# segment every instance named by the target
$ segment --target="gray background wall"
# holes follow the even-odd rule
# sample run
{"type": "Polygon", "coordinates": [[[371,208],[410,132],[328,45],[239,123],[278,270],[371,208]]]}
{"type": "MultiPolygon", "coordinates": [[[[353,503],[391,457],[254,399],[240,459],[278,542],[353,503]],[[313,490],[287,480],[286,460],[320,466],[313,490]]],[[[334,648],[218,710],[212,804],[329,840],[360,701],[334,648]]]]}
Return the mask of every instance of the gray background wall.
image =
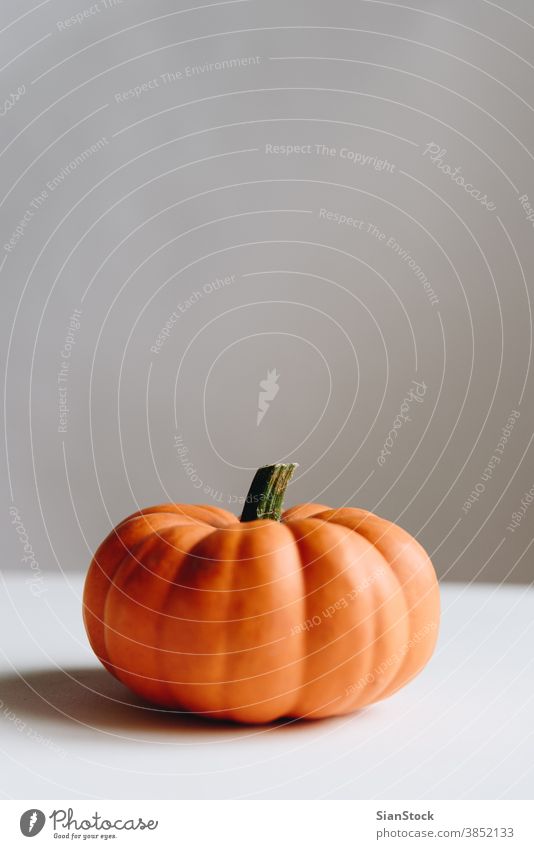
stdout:
{"type": "Polygon", "coordinates": [[[402,524],[425,544],[445,580],[530,581],[532,577],[532,457],[531,302],[534,245],[526,194],[534,207],[534,10],[527,0],[414,3],[262,0],[206,4],[166,0],[82,3],[3,0],[1,7],[1,231],[2,353],[6,361],[7,438],[4,471],[4,565],[29,574],[85,569],[91,552],[111,526],[137,507],[168,500],[220,503],[236,510],[257,465],[287,458],[301,463],[287,503],[305,500],[362,505],[402,524]],[[275,368],[279,391],[257,426],[259,383],[275,368]],[[24,525],[36,562],[24,562],[16,530],[24,525]],[[66,353],[64,344],[75,309],[82,312],[66,353]],[[173,327],[159,348],[156,339],[174,312],[173,327]],[[340,223],[340,215],[362,223],[340,223]]]}

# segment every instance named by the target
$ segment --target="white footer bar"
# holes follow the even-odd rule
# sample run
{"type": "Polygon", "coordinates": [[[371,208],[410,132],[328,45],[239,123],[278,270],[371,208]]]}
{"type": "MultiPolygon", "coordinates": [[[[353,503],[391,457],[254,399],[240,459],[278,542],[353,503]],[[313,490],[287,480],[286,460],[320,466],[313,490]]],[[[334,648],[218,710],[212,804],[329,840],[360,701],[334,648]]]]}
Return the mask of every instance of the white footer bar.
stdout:
{"type": "Polygon", "coordinates": [[[289,847],[312,849],[387,847],[418,849],[439,849],[443,847],[508,847],[512,849],[534,849],[534,809],[531,801],[415,801],[411,800],[363,801],[295,801],[277,800],[267,801],[59,800],[10,801],[0,801],[2,846],[59,846],[69,844],[125,847],[129,846],[188,847],[218,847],[236,849],[285,849],[289,847]],[[34,837],[36,844],[28,844],[28,839],[34,837]]]}

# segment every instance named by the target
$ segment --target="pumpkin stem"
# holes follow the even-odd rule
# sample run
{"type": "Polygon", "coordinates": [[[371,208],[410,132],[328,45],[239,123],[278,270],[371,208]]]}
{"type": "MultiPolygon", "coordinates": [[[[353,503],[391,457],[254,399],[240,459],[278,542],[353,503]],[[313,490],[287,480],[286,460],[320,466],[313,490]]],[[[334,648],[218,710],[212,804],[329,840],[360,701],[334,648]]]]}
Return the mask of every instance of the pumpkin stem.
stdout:
{"type": "Polygon", "coordinates": [[[240,521],[245,522],[261,519],[271,519],[275,521],[280,521],[286,488],[298,464],[292,463],[278,464],[261,467],[257,470],[246,498],[240,521]]]}

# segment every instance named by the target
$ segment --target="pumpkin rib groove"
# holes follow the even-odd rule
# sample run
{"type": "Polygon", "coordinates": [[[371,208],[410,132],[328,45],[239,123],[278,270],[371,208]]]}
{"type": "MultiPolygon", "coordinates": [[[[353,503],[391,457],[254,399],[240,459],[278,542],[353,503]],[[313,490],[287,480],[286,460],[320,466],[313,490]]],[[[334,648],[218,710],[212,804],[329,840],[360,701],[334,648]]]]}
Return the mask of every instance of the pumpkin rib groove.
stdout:
{"type": "MultiPolygon", "coordinates": [[[[332,526],[336,526],[347,530],[345,526],[331,521],[326,522],[322,520],[314,529],[317,530],[326,524],[332,526]]],[[[314,521],[318,518],[315,516],[308,516],[302,519],[296,519],[291,522],[288,522],[286,526],[291,528],[292,522],[310,521],[314,521]]],[[[324,550],[324,554],[329,554],[343,544],[343,540],[339,540],[336,544],[331,547],[324,550]]],[[[320,585],[317,589],[324,589],[338,577],[334,576],[320,585]]],[[[306,565],[312,565],[320,558],[315,558],[306,565]]],[[[304,542],[308,535],[299,538],[304,542]]],[[[340,574],[349,570],[348,566],[347,569],[343,570],[340,574]]],[[[299,540],[295,537],[297,544],[299,540]]],[[[309,532],[313,534],[313,530],[309,532]]]]}
{"type": "MultiPolygon", "coordinates": [[[[124,551],[119,558],[121,562],[124,554],[131,556],[135,548],[144,540],[149,536],[156,534],[159,529],[151,526],[147,527],[146,532],[135,539],[135,544],[134,548],[129,548],[122,535],[119,531],[124,530],[133,531],[131,530],[140,531],[144,525],[149,523],[137,523],[133,529],[132,527],[133,522],[140,516],[128,521],[131,522],[126,529],[126,522],[122,523],[109,534],[97,551],[93,559],[93,563],[95,563],[106,573],[99,561],[99,553],[102,560],[102,552],[109,547],[114,542],[121,545],[124,551]]],[[[167,523],[162,523],[162,528],[174,527],[174,522],[170,523],[167,519],[167,523]]]]}
{"type": "MultiPolygon", "coordinates": [[[[149,538],[136,551],[138,558],[117,573],[115,581],[107,593],[105,613],[106,628],[105,635],[107,652],[116,671],[116,677],[128,686],[133,678],[142,680],[142,687],[133,688],[145,698],[150,698],[152,692],[146,692],[152,682],[157,682],[161,688],[168,690],[164,676],[158,673],[159,657],[157,650],[163,619],[158,615],[165,598],[172,590],[172,581],[161,583],[152,581],[156,574],[153,568],[170,571],[173,575],[180,566],[174,558],[168,559],[157,556],[158,549],[153,547],[149,538]],[[132,657],[137,665],[144,657],[145,671],[139,675],[132,668],[132,657]],[[158,675],[147,675],[146,668],[153,669],[158,675]],[[121,605],[117,612],[117,599],[121,605]],[[128,615],[124,617],[124,607],[128,615]]],[[[210,526],[200,529],[192,524],[166,527],[164,542],[168,542],[167,537],[188,529],[197,538],[199,530],[211,533],[210,526]]],[[[182,561],[188,555],[182,534],[182,561]]]]}
{"type": "MultiPolygon", "coordinates": [[[[82,606],[84,622],[88,633],[92,635],[96,645],[97,655],[105,650],[107,658],[107,650],[105,646],[105,630],[106,624],[104,614],[105,604],[108,591],[125,560],[131,556],[132,551],[116,528],[106,538],[99,547],[90,565],[88,575],[84,589],[82,606]],[[93,607],[89,607],[88,601],[89,597],[88,587],[91,586],[93,598],[95,594],[94,589],[94,583],[101,585],[100,598],[100,610],[96,611],[93,607]],[[106,553],[111,547],[112,551],[116,546],[121,546],[115,554],[111,563],[107,559],[106,553]],[[106,562],[106,568],[102,564],[106,562]]],[[[136,546],[150,535],[151,531],[147,531],[145,535],[136,541],[136,546]]],[[[130,525],[127,531],[133,530],[130,525]]]]}
{"type": "MultiPolygon", "coordinates": [[[[98,657],[108,670],[111,662],[105,639],[106,628],[105,609],[108,592],[108,587],[103,593],[101,614],[97,615],[93,609],[89,607],[86,601],[83,602],[83,612],[84,620],[91,642],[92,647],[98,657]],[[98,647],[99,643],[102,647],[99,654],[98,647]]],[[[122,563],[127,559],[128,553],[116,563],[116,567],[113,573],[113,581],[122,563]]],[[[108,581],[108,585],[111,586],[112,580],[101,569],[103,578],[108,581]]]]}
{"type": "MultiPolygon", "coordinates": [[[[155,536],[159,539],[163,538],[158,531],[176,527],[175,522],[165,523],[159,528],[155,529],[151,527],[140,537],[135,540],[135,545],[129,547],[118,532],[122,524],[109,534],[96,552],[89,569],[89,573],[98,571],[99,578],[108,584],[103,596],[106,596],[108,591],[126,558],[133,558],[139,566],[143,567],[143,563],[136,558],[136,553],[149,537],[155,536]],[[101,561],[106,561],[106,550],[116,542],[122,546],[123,551],[119,551],[113,561],[104,568],[101,561]]],[[[91,615],[103,628],[104,624],[103,615],[99,617],[94,610],[89,610],[91,615]]],[[[84,610],[88,610],[84,591],[84,600],[83,604],[84,610]]],[[[132,530],[131,525],[128,530],[132,530]]]]}
{"type": "MultiPolygon", "coordinates": [[[[376,652],[376,641],[377,637],[376,620],[376,604],[374,599],[370,606],[373,613],[369,617],[372,633],[370,642],[349,658],[349,661],[353,661],[359,654],[363,654],[367,661],[365,670],[358,680],[365,679],[367,675],[374,667],[374,660],[376,652]]],[[[342,715],[349,704],[353,704],[355,708],[360,708],[359,699],[359,693],[355,694],[348,692],[345,697],[337,707],[337,712],[342,715]]],[[[375,587],[372,583],[370,590],[375,591],[375,587]]]]}
{"type": "MultiPolygon", "coordinates": [[[[393,571],[387,558],[379,551],[380,557],[384,564],[386,569],[391,572],[393,571]]],[[[333,522],[328,522],[328,524],[346,529],[346,526],[333,522]]],[[[374,548],[370,542],[363,535],[359,534],[359,536],[365,540],[365,542],[369,544],[370,548],[374,548]]],[[[320,586],[321,590],[331,582],[326,582],[320,586]]],[[[372,611],[369,615],[369,617],[373,615],[372,611]]],[[[328,552],[334,549],[327,549],[328,552]]],[[[306,517],[309,518],[316,518],[314,517],[306,517]]]]}
{"type": "MultiPolygon", "coordinates": [[[[411,537],[404,531],[393,526],[397,530],[401,530],[403,535],[407,537],[403,545],[395,545],[398,549],[393,558],[386,557],[383,551],[387,534],[393,524],[372,514],[372,520],[386,526],[382,534],[375,540],[372,535],[364,535],[388,561],[391,570],[400,584],[400,580],[395,568],[395,563],[403,558],[405,550],[415,543],[424,559],[429,561],[428,555],[415,538],[411,537]]],[[[406,652],[396,675],[392,681],[388,684],[380,698],[386,698],[415,677],[424,666],[428,657],[422,661],[414,671],[405,679],[405,667],[409,660],[409,652],[406,652]]],[[[417,600],[412,604],[408,604],[406,589],[410,588],[410,584],[418,579],[418,571],[414,570],[410,577],[402,583],[402,589],[405,597],[409,621],[409,631],[407,640],[412,639],[412,634],[418,635],[414,621],[417,608],[429,593],[417,594],[417,600]]],[[[432,592],[437,588],[433,585],[428,592],[432,592]]],[[[429,655],[434,645],[430,649],[429,655]]]]}
{"type": "MultiPolygon", "coordinates": [[[[375,609],[381,609],[382,604],[377,606],[375,605],[371,605],[371,612],[367,615],[363,621],[367,621],[367,619],[371,619],[374,615],[375,609]]],[[[380,553],[380,557],[383,562],[385,568],[390,571],[389,563],[385,557],[380,553]]],[[[332,525],[345,528],[346,527],[333,522],[329,522],[330,525],[332,525]]],[[[321,589],[326,585],[322,584],[321,589]]],[[[336,640],[341,638],[337,637],[336,640]]],[[[331,645],[330,643],[326,645],[331,645]]]]}
{"type": "MultiPolygon", "coordinates": [[[[211,532],[219,529],[214,526],[203,522],[196,522],[187,517],[178,517],[170,513],[155,514],[166,517],[174,516],[173,517],[172,521],[168,520],[168,524],[163,524],[161,528],[150,528],[142,538],[144,540],[147,536],[151,536],[160,541],[166,541],[166,539],[160,532],[160,530],[174,529],[180,527],[204,527],[209,528],[211,532]],[[187,521],[181,521],[178,519],[187,519],[187,521]]],[[[138,516],[140,517],[134,517],[133,521],[144,517],[138,516]]],[[[118,529],[122,528],[125,524],[121,524],[118,529]]],[[[138,561],[139,565],[142,566],[142,562],[138,561]]],[[[141,542],[140,538],[136,543],[141,542]]]]}
{"type": "MultiPolygon", "coordinates": [[[[371,598],[367,603],[369,611],[358,624],[369,622],[371,633],[368,640],[364,645],[356,646],[357,650],[348,658],[349,662],[353,662],[361,655],[366,664],[358,681],[365,679],[370,672],[373,676],[376,668],[378,651],[380,644],[388,634],[390,627],[379,633],[378,628],[378,617],[383,616],[383,609],[386,603],[381,592],[381,581],[373,576],[382,574],[389,574],[389,565],[386,559],[380,555],[381,566],[374,568],[370,575],[364,575],[362,579],[370,581],[365,588],[364,592],[370,592],[371,598]]],[[[361,695],[357,690],[355,699],[354,694],[347,692],[346,696],[336,707],[336,713],[343,714],[352,702],[357,709],[362,708],[361,695]]],[[[361,544],[364,540],[366,547],[370,544],[363,535],[336,522],[329,522],[348,531],[351,535],[357,537],[361,544]]],[[[376,551],[373,551],[373,557],[376,558],[376,551]]],[[[361,585],[357,583],[357,589],[361,585]]]]}
{"type": "MultiPolygon", "coordinates": [[[[150,544],[149,548],[153,547],[154,541],[150,537],[157,536],[158,541],[168,543],[167,534],[175,533],[177,528],[198,527],[194,525],[170,525],[163,529],[163,533],[154,534],[150,533],[140,539],[133,548],[129,550],[125,557],[135,561],[128,564],[131,568],[132,573],[138,570],[149,571],[152,579],[157,579],[170,586],[178,586],[174,582],[167,579],[152,571],[147,569],[146,565],[140,557],[140,552],[144,550],[150,544]]],[[[189,551],[170,546],[181,555],[189,554],[189,551]]],[[[122,560],[115,572],[115,577],[118,578],[118,573],[124,564],[122,560]]],[[[209,531],[205,536],[210,536],[214,529],[206,525],[209,531]]],[[[124,589],[116,588],[121,592],[126,595],[124,589]]],[[[116,584],[113,580],[110,584],[116,586],[116,584]]]]}
{"type": "MultiPolygon", "coordinates": [[[[387,572],[390,578],[394,583],[396,588],[395,595],[399,595],[399,601],[402,601],[403,615],[401,621],[405,621],[405,626],[403,629],[407,638],[409,632],[409,613],[406,602],[406,597],[400,582],[385,554],[378,547],[377,550],[386,565],[387,572]]],[[[382,678],[381,685],[377,690],[373,692],[373,701],[379,699],[381,693],[385,691],[398,674],[403,664],[406,653],[405,651],[399,659],[397,667],[390,678],[382,678]]],[[[375,642],[373,654],[373,664],[371,670],[373,676],[378,667],[376,663],[377,655],[376,644],[375,642]]],[[[382,635],[391,629],[396,630],[399,625],[399,621],[395,621],[382,635]]],[[[377,604],[376,598],[373,603],[373,609],[380,611],[384,604],[377,604]]],[[[378,596],[379,589],[379,585],[374,584],[373,589],[378,596]]],[[[362,536],[372,545],[371,541],[363,534],[359,534],[362,536]]],[[[361,707],[365,707],[368,702],[364,701],[361,707]]],[[[375,630],[378,623],[375,618],[375,630]]],[[[405,648],[402,642],[400,648],[405,648]]]]}
{"type": "MultiPolygon", "coordinates": [[[[378,646],[379,640],[384,634],[379,634],[377,626],[377,614],[381,611],[383,604],[382,597],[379,598],[379,586],[377,582],[373,582],[368,588],[371,592],[373,597],[370,603],[370,607],[372,612],[371,620],[373,633],[372,638],[368,646],[368,659],[366,669],[358,681],[365,680],[370,673],[374,677],[374,672],[377,667],[378,646]]],[[[362,704],[361,693],[357,690],[355,694],[348,693],[347,698],[339,707],[340,713],[345,713],[347,710],[360,709],[365,706],[365,702],[362,704]]],[[[388,564],[384,557],[382,558],[386,568],[388,564]]]]}
{"type": "MultiPolygon", "coordinates": [[[[195,542],[191,550],[179,548],[175,546],[169,546],[182,557],[194,555],[194,549],[204,541],[220,529],[205,525],[209,530],[205,536],[195,542]]],[[[155,572],[151,572],[151,577],[176,588],[186,588],[185,585],[178,584],[163,577],[155,572]]],[[[174,534],[178,528],[196,528],[201,526],[193,523],[191,525],[187,524],[181,525],[170,525],[163,530],[174,534]]],[[[146,566],[141,559],[135,556],[137,549],[131,552],[130,556],[134,558],[136,568],[146,570],[146,566]]],[[[155,535],[160,542],[168,543],[167,536],[159,533],[155,535]]],[[[159,614],[164,617],[174,618],[169,616],[162,611],[159,614]]],[[[146,542],[147,538],[142,540],[146,542]]]]}
{"type": "MultiPolygon", "coordinates": [[[[286,714],[292,701],[295,688],[295,665],[300,659],[300,651],[287,662],[281,662],[280,649],[283,637],[278,637],[266,654],[258,640],[262,627],[269,633],[271,629],[278,629],[277,620],[280,616],[279,593],[285,590],[288,581],[293,588],[299,570],[287,565],[287,555],[281,555],[277,535],[284,539],[293,537],[286,528],[278,524],[269,523],[269,541],[261,543],[271,554],[274,560],[269,565],[269,573],[272,577],[271,581],[263,583],[259,573],[264,570],[262,556],[251,557],[251,552],[261,550],[260,539],[255,528],[251,534],[249,529],[245,528],[235,539],[232,573],[232,584],[228,588],[229,607],[227,617],[238,623],[232,634],[232,648],[236,642],[243,645],[242,651],[233,653],[226,658],[224,705],[229,718],[238,721],[270,721],[286,714]],[[259,585],[263,586],[260,594],[250,592],[259,585]],[[263,673],[257,675],[257,668],[265,665],[263,673]],[[256,609],[252,616],[250,611],[252,603],[256,609]],[[251,676],[250,663],[256,671],[251,676]],[[254,684],[256,692],[250,688],[254,684]]],[[[287,620],[288,614],[282,614],[287,620]]]]}
{"type": "MultiPolygon", "coordinates": [[[[141,642],[125,636],[123,632],[117,628],[116,622],[113,626],[114,618],[112,607],[115,601],[114,592],[122,596],[122,603],[127,605],[138,604],[137,599],[127,591],[128,586],[131,581],[140,577],[139,567],[146,569],[141,559],[143,551],[150,550],[151,533],[139,540],[135,548],[135,555],[132,550],[124,559],[115,573],[114,579],[111,583],[106,594],[104,610],[104,636],[107,653],[115,668],[119,668],[123,672],[128,673],[128,667],[121,666],[114,654],[113,640],[125,640],[143,648],[150,648],[141,642]]],[[[152,612],[150,608],[146,607],[144,609],[148,614],[152,612]]]]}
{"type": "MultiPolygon", "coordinates": [[[[385,637],[389,631],[399,629],[400,623],[404,622],[403,630],[404,634],[400,646],[402,653],[393,668],[391,676],[384,676],[381,672],[379,679],[380,685],[366,698],[357,702],[359,709],[370,703],[378,700],[399,673],[407,653],[405,649],[406,642],[409,632],[409,618],[406,601],[402,586],[386,558],[382,555],[388,569],[388,574],[396,586],[395,595],[398,595],[403,611],[403,615],[384,631],[377,635],[378,623],[375,616],[374,620],[375,634],[375,641],[372,648],[372,656],[371,672],[373,679],[373,684],[376,679],[376,672],[380,667],[377,660],[381,653],[378,649],[379,637],[385,637]]],[[[384,603],[376,597],[372,605],[374,610],[379,611],[383,609],[384,603]]],[[[386,662],[395,662],[399,647],[386,657],[386,662]]],[[[380,586],[378,583],[373,585],[375,597],[379,595],[380,586]]]]}
{"type": "MultiPolygon", "coordinates": [[[[293,704],[289,716],[294,716],[297,712],[297,707],[300,701],[303,689],[306,679],[306,670],[307,658],[306,653],[307,647],[305,633],[301,631],[298,650],[299,654],[298,675],[297,673],[298,684],[295,688],[295,692],[293,704]]],[[[308,618],[308,604],[306,588],[305,565],[302,560],[301,552],[297,544],[297,555],[300,568],[300,609],[301,621],[306,622],[308,618]]],[[[289,527],[289,529],[294,539],[296,538],[289,527]]]]}
{"type": "MultiPolygon", "coordinates": [[[[230,617],[229,613],[234,614],[234,610],[236,599],[232,594],[235,590],[236,578],[236,568],[230,568],[230,583],[225,609],[226,614],[222,629],[224,636],[224,644],[227,648],[229,639],[229,631],[226,626],[229,619],[235,621],[235,616],[230,617]]],[[[234,683],[241,683],[232,681],[231,659],[229,655],[225,655],[223,661],[222,668],[224,673],[219,683],[220,691],[220,702],[224,708],[229,709],[225,703],[228,692],[234,683]]],[[[234,559],[236,563],[241,563],[239,552],[243,539],[241,535],[236,535],[233,540],[233,545],[232,549],[235,553],[234,559]]],[[[227,715],[233,719],[234,710],[229,710],[227,715]]]]}
{"type": "MultiPolygon", "coordinates": [[[[287,715],[292,716],[300,713],[298,706],[301,702],[302,694],[307,682],[307,672],[308,662],[306,632],[302,631],[300,635],[298,673],[297,675],[298,683],[295,689],[293,704],[290,711],[287,715]]],[[[285,523],[292,537],[297,550],[297,556],[300,567],[300,586],[301,594],[300,601],[301,613],[302,617],[301,622],[307,623],[309,616],[309,594],[307,591],[307,565],[303,560],[302,553],[299,543],[299,539],[295,533],[290,521],[285,523]]]]}
{"type": "MultiPolygon", "coordinates": [[[[297,522],[304,522],[313,517],[306,516],[305,518],[289,520],[286,525],[291,531],[298,553],[301,566],[301,571],[305,593],[304,597],[305,613],[304,624],[312,620],[311,601],[312,595],[319,590],[324,589],[324,584],[311,591],[309,582],[310,570],[319,558],[309,559],[305,548],[307,538],[310,534],[299,535],[297,522]]],[[[308,641],[306,637],[308,632],[304,631],[303,636],[304,651],[301,656],[302,673],[300,677],[300,686],[297,691],[297,697],[291,715],[306,716],[307,712],[303,705],[306,698],[306,691],[318,681],[330,674],[330,670],[313,677],[309,674],[312,663],[312,659],[322,651],[323,647],[317,648],[312,652],[308,651],[308,641]]],[[[325,584],[331,583],[335,578],[332,579],[325,584]]]]}
{"type": "MultiPolygon", "coordinates": [[[[355,534],[364,540],[371,547],[375,548],[370,540],[363,534],[358,531],[343,524],[342,523],[333,521],[329,519],[320,519],[320,517],[316,515],[306,517],[306,520],[298,520],[301,521],[315,520],[319,519],[322,524],[328,524],[336,526],[344,529],[355,534]]],[[[377,550],[384,565],[388,572],[394,579],[398,592],[399,592],[404,603],[404,607],[406,608],[405,599],[403,592],[397,577],[391,567],[389,560],[377,549],[377,550]]],[[[382,610],[383,604],[375,605],[374,603],[371,607],[371,611],[366,618],[372,621],[375,615],[376,611],[382,610]]],[[[351,659],[360,654],[365,650],[361,648],[351,659]]],[[[325,645],[331,646],[332,642],[336,642],[337,640],[342,639],[343,634],[342,636],[325,645]]],[[[384,690],[390,685],[391,681],[387,681],[384,685],[384,690]]],[[[371,664],[371,673],[375,669],[375,665],[371,664]]],[[[339,664],[333,669],[337,669],[344,664],[339,664]]],[[[350,695],[347,699],[347,704],[349,704],[350,695]]],[[[354,630],[355,625],[349,630],[354,630]]],[[[391,630],[391,625],[386,632],[391,630]]],[[[288,528],[290,525],[290,521],[287,524],[288,528]]],[[[375,700],[373,697],[373,701],[375,700]]],[[[330,551],[331,549],[327,550],[330,551]]],[[[400,672],[400,666],[399,669],[400,672]]]]}
{"type": "MultiPolygon", "coordinates": [[[[170,654],[172,654],[173,659],[176,658],[176,649],[174,646],[162,654],[162,642],[165,642],[164,631],[168,624],[167,619],[158,615],[158,626],[156,631],[157,643],[153,648],[154,662],[154,667],[160,669],[160,677],[168,676],[167,668],[170,654]]],[[[197,540],[191,540],[191,545],[184,549],[182,556],[177,563],[174,564],[173,573],[173,582],[169,584],[164,595],[164,599],[159,612],[165,613],[169,606],[171,598],[177,587],[183,586],[179,580],[182,571],[193,548],[199,541],[197,540]]],[[[170,699],[174,699],[176,684],[167,681],[165,684],[170,699]]],[[[209,531],[200,541],[212,535],[209,531]]],[[[171,617],[175,620],[177,617],[171,617]]]]}
{"type": "MultiPolygon", "coordinates": [[[[366,563],[358,565],[355,561],[351,561],[351,565],[360,571],[359,579],[356,587],[357,591],[362,578],[370,582],[365,588],[364,593],[371,592],[372,600],[366,600],[365,605],[368,609],[364,616],[356,621],[349,630],[344,632],[342,637],[348,636],[352,631],[356,631],[363,626],[367,626],[370,632],[363,638],[364,642],[358,641],[358,635],[354,634],[354,648],[342,666],[349,671],[358,663],[363,663],[363,667],[357,680],[361,680],[374,668],[377,642],[378,638],[377,631],[377,616],[380,606],[376,602],[377,585],[373,578],[374,571],[369,575],[366,569],[366,563]]],[[[339,715],[344,713],[347,705],[354,697],[352,693],[348,692],[349,687],[346,687],[344,696],[335,704],[335,713],[339,715]]],[[[350,540],[357,538],[359,544],[363,543],[362,536],[349,532],[350,540]]],[[[342,527],[335,523],[331,522],[333,526],[342,527]]],[[[349,686],[354,685],[352,680],[349,686]]],[[[361,556],[356,560],[362,560],[361,556]]],[[[347,544],[351,544],[348,539],[347,544]]]]}
{"type": "MultiPolygon", "coordinates": [[[[403,668],[408,657],[408,651],[403,656],[403,661],[400,665],[394,678],[386,684],[381,695],[375,698],[373,696],[373,701],[385,698],[392,694],[402,687],[408,681],[413,679],[421,670],[424,666],[424,663],[418,668],[413,673],[406,681],[402,680],[401,683],[397,683],[402,677],[403,668]]],[[[392,561],[383,553],[382,548],[377,542],[359,530],[354,529],[353,532],[358,534],[369,542],[381,555],[388,569],[395,578],[405,598],[405,585],[401,585],[399,580],[392,565],[392,561]]],[[[410,608],[406,602],[407,615],[411,624],[412,617],[411,614],[414,608],[413,604],[410,608]]],[[[344,527],[348,526],[331,519],[324,519],[323,521],[338,525],[344,527]]],[[[387,528],[379,539],[380,541],[389,528],[387,528]]],[[[369,513],[366,515],[376,518],[375,514],[369,513]]],[[[425,598],[426,594],[419,597],[418,601],[425,598]]],[[[415,579],[416,575],[415,573],[409,580],[415,579]]],[[[408,640],[410,638],[411,628],[409,628],[408,640]]],[[[385,524],[388,520],[379,520],[385,524]]],[[[320,518],[320,516],[316,515],[312,518],[320,518]]],[[[358,528],[365,523],[360,522],[358,528]]]]}
{"type": "MultiPolygon", "coordinates": [[[[297,528],[308,527],[312,522],[315,526],[314,516],[294,521],[293,527],[288,523],[293,532],[303,566],[303,573],[305,577],[308,571],[320,558],[316,557],[310,558],[310,533],[305,531],[300,536],[296,532],[297,528]],[[296,522],[300,523],[295,527],[296,522]]],[[[330,664],[328,669],[312,677],[306,673],[306,681],[304,689],[313,690],[321,680],[335,672],[339,671],[348,664],[354,663],[355,659],[366,651],[367,647],[360,647],[355,653],[335,664],[330,664]]],[[[325,649],[333,651],[336,645],[346,640],[350,632],[361,626],[361,621],[326,642],[323,640],[319,647],[309,651],[306,645],[306,669],[312,665],[313,659],[320,655],[325,649]]],[[[330,546],[325,549],[324,555],[333,560],[333,553],[338,546],[351,543],[352,536],[346,528],[329,523],[330,527],[338,527],[343,536],[335,545],[330,546]]],[[[325,586],[333,581],[327,581],[318,585],[311,591],[306,593],[306,600],[307,608],[305,621],[311,620],[310,599],[313,594],[323,591],[325,586]]],[[[355,564],[352,559],[347,567],[337,574],[338,579],[340,575],[352,588],[351,573],[351,567],[355,564]]],[[[360,540],[366,555],[371,553],[372,547],[364,540],[360,540]]],[[[323,704],[313,711],[325,710],[330,702],[323,704]]],[[[372,613],[363,620],[364,625],[368,619],[372,627],[372,613]]],[[[335,564],[331,561],[330,568],[335,570],[335,564]]],[[[337,706],[335,711],[328,711],[329,714],[338,712],[337,706]]],[[[364,556],[361,550],[357,558],[364,556]]],[[[318,627],[324,626],[324,619],[318,627]]],[[[301,699],[300,714],[303,711],[301,699]]],[[[306,580],[306,590],[310,584],[306,580]]],[[[325,523],[321,522],[319,526],[325,523]]]]}

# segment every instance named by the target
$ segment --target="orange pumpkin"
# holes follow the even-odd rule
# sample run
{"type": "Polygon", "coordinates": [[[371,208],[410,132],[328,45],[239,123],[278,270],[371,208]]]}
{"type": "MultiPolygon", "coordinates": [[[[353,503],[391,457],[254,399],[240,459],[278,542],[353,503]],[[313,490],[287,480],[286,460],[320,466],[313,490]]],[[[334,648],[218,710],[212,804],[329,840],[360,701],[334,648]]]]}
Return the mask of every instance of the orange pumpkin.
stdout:
{"type": "Polygon", "coordinates": [[[295,465],[279,464],[258,470],[247,498],[241,521],[228,511],[214,506],[166,504],[144,509],[121,522],[100,546],[89,568],[84,591],[84,622],[93,650],[107,669],[133,691],[155,705],[243,722],[264,723],[283,717],[317,718],[347,713],[389,696],[413,678],[429,660],[436,641],[439,619],[439,588],[431,561],[419,543],[401,528],[362,509],[344,508],[335,510],[319,504],[301,504],[280,515],[284,491],[295,465]]]}

